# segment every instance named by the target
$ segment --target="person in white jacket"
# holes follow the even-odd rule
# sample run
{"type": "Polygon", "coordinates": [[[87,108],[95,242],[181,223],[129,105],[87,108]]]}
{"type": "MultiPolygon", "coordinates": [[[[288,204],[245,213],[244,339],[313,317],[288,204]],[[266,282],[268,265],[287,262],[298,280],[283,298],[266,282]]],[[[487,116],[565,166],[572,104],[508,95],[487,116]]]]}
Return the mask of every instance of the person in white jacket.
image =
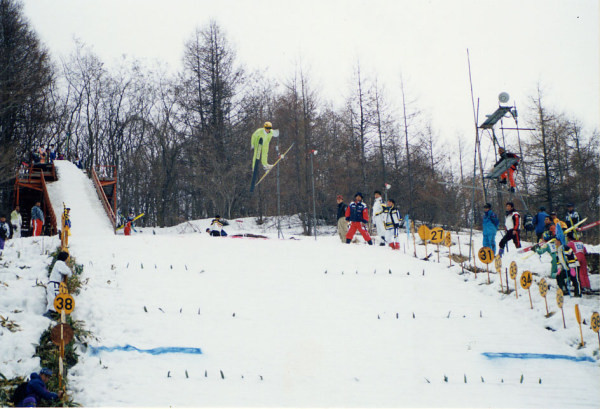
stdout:
{"type": "Polygon", "coordinates": [[[20,207],[18,206],[17,205],[11,214],[11,224],[13,228],[13,238],[21,238],[22,217],[20,213],[20,207]]]}
{"type": "Polygon", "coordinates": [[[60,283],[66,281],[67,278],[72,276],[72,271],[66,263],[69,257],[68,252],[61,251],[58,255],[55,263],[51,271],[46,291],[47,291],[47,312],[43,315],[49,317],[51,313],[56,311],[54,307],[54,299],[60,292],[60,283]]]}
{"type": "Polygon", "coordinates": [[[375,198],[373,206],[373,221],[376,227],[377,235],[380,239],[380,246],[385,246],[386,240],[385,236],[384,217],[383,213],[384,209],[382,202],[382,196],[380,191],[375,191],[374,196],[375,198]]]}
{"type": "Polygon", "coordinates": [[[400,249],[398,234],[400,225],[401,217],[400,213],[396,207],[396,202],[392,199],[388,199],[387,206],[384,206],[384,223],[386,231],[386,240],[388,244],[392,249],[396,250],[400,249]]]}

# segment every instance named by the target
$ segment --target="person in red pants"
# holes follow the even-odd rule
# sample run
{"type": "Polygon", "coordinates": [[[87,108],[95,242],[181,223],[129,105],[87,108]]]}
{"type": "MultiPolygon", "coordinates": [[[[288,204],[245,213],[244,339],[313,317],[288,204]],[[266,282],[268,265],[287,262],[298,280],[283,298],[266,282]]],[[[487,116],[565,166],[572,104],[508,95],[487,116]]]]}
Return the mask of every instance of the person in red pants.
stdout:
{"type": "Polygon", "coordinates": [[[41,208],[41,202],[38,201],[32,209],[31,212],[31,218],[32,236],[40,236],[42,233],[42,228],[45,221],[43,212],[41,208]]]}
{"type": "Polygon", "coordinates": [[[353,237],[357,230],[359,231],[364,239],[370,245],[374,244],[369,234],[365,229],[365,225],[368,221],[369,216],[368,207],[362,201],[363,195],[359,192],[354,195],[354,201],[347,207],[345,215],[346,220],[350,222],[350,227],[346,236],[346,243],[351,243],[353,237]]]}
{"type": "Polygon", "coordinates": [[[578,269],[579,281],[581,285],[582,292],[587,293],[591,293],[591,286],[588,274],[587,262],[586,258],[587,250],[585,246],[582,242],[575,238],[575,233],[572,231],[566,234],[569,240],[567,245],[574,253],[576,257],[579,264],[578,269]]]}
{"type": "Polygon", "coordinates": [[[519,158],[515,153],[506,152],[503,147],[499,147],[498,152],[500,155],[500,159],[495,166],[501,162],[505,160],[512,159],[518,160],[513,164],[504,172],[500,175],[499,180],[500,183],[507,184],[507,178],[510,185],[510,192],[515,192],[516,184],[514,178],[514,172],[516,171],[519,160],[519,158]]]}

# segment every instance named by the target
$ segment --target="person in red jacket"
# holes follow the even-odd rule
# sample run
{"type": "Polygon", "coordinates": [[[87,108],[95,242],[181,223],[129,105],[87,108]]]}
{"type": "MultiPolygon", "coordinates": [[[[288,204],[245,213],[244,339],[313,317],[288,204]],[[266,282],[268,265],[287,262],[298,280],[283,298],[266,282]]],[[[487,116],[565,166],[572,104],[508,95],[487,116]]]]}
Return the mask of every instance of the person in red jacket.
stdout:
{"type": "Polygon", "coordinates": [[[516,248],[521,248],[520,241],[519,231],[520,227],[520,217],[519,213],[515,211],[513,202],[506,202],[506,213],[505,224],[506,234],[502,239],[499,244],[500,248],[499,255],[502,256],[504,252],[504,249],[508,242],[511,238],[516,248]]]}
{"type": "Polygon", "coordinates": [[[359,192],[354,195],[354,202],[351,203],[346,210],[345,216],[346,220],[350,222],[350,227],[346,236],[346,243],[351,243],[353,237],[357,230],[359,231],[364,239],[370,245],[374,244],[369,234],[365,229],[365,225],[368,221],[369,216],[368,207],[362,201],[363,195],[359,192]]]}
{"type": "Polygon", "coordinates": [[[579,263],[578,270],[579,281],[581,286],[582,291],[585,293],[591,291],[591,286],[588,274],[587,267],[587,261],[585,256],[587,253],[585,246],[582,242],[575,238],[574,234],[572,231],[566,234],[569,241],[567,245],[574,253],[579,263]]]}

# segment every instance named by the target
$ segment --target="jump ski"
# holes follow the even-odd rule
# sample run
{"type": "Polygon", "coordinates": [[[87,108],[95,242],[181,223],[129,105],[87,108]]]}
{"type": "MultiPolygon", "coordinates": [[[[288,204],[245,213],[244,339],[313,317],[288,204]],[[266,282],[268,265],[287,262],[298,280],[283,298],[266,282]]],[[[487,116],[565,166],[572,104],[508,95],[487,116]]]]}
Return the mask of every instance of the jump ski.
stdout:
{"type": "Polygon", "coordinates": [[[513,165],[518,162],[518,158],[507,158],[498,163],[487,175],[483,176],[488,179],[493,179],[497,178],[506,171],[513,165]]]}
{"type": "MultiPolygon", "coordinates": [[[[253,192],[254,188],[261,183],[264,179],[278,164],[292,148],[293,147],[295,143],[292,143],[288,149],[282,154],[279,157],[273,164],[271,168],[265,172],[263,176],[254,184],[251,184],[251,187],[250,192],[253,192]]],[[[254,174],[257,174],[257,169],[258,163],[255,164],[255,169],[254,174]]],[[[255,179],[255,175],[253,175],[253,182],[255,179]]]]}
{"type": "Polygon", "coordinates": [[[584,226],[577,228],[577,231],[584,231],[600,225],[600,221],[596,221],[584,226]]]}
{"type": "MultiPolygon", "coordinates": [[[[553,238],[547,242],[541,243],[537,243],[533,245],[517,250],[518,253],[524,253],[529,251],[535,248],[542,248],[549,243],[556,240],[556,238],[553,238]]],[[[564,230],[563,233],[565,234],[572,231],[576,229],[576,230],[581,231],[579,230],[581,229],[577,227],[579,226],[587,220],[587,218],[584,218],[583,220],[576,224],[564,230]]],[[[584,227],[591,226],[589,225],[585,225],[587,226],[582,226],[584,227]]],[[[599,223],[600,222],[595,222],[595,223],[599,223]]],[[[592,226],[594,223],[591,224],[592,226]]]]}
{"type": "MultiPolygon", "coordinates": [[[[141,213],[130,221],[131,222],[133,222],[137,220],[145,215],[144,213],[141,213]]],[[[124,228],[127,223],[127,221],[124,221],[126,222],[116,228],[115,230],[119,230],[124,228]]]]}

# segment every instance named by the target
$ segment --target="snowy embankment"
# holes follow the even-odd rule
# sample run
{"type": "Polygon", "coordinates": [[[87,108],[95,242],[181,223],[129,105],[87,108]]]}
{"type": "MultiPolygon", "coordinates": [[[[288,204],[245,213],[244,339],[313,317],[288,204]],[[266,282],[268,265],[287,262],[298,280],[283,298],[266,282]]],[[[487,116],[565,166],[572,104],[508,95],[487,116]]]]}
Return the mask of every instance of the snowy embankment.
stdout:
{"type": "MultiPolygon", "coordinates": [[[[62,191],[74,224],[70,251],[85,268],[83,280],[90,279],[77,297],[74,318],[83,321],[95,337],[87,346],[80,345],[80,362],[69,371],[69,387],[76,401],[88,406],[121,406],[408,407],[597,407],[600,400],[598,338],[589,328],[590,313],[598,310],[598,297],[565,298],[566,330],[554,299],[556,284],[552,279],[547,303],[554,314],[549,318],[535,282],[548,274],[548,262],[535,256],[524,260],[513,250],[503,258],[505,266],[516,259],[520,272],[529,268],[534,274],[531,309],[528,293],[520,288],[517,294],[501,294],[499,276],[492,273],[489,286],[486,274],[461,273],[461,266],[448,267],[447,249],[442,248],[440,264],[435,253],[428,262],[413,257],[413,244],[402,235],[401,251],[363,245],[345,245],[332,235],[291,239],[295,229],[284,222],[285,240],[278,240],[276,229],[257,226],[249,219],[227,226],[228,234],[248,232],[267,235],[270,239],[214,238],[202,233],[209,221],[196,221],[168,229],[143,228],[143,233],[131,236],[109,234],[101,227],[77,233],[76,224],[97,219],[101,225],[102,207],[87,206],[85,200],[94,201],[95,193],[68,197],[57,181],[55,195],[62,191]],[[585,346],[579,349],[580,335],[573,311],[577,302],[586,321],[583,330],[585,346]]],[[[12,372],[25,375],[34,366],[25,350],[22,364],[10,364],[12,372]]],[[[14,269],[18,259],[8,256],[9,268],[14,269]]],[[[463,254],[467,251],[465,236],[460,236],[463,254]]],[[[592,287],[599,288],[598,275],[593,275],[592,287]]],[[[416,246],[420,258],[425,256],[424,246],[416,246]]],[[[32,344],[38,340],[23,335],[21,339],[32,344]]],[[[481,246],[480,235],[475,237],[475,249],[481,246]]],[[[43,294],[16,295],[43,298],[43,294]]],[[[0,291],[21,291],[11,286],[0,291]]],[[[35,244],[24,239],[33,251],[35,244]]],[[[14,316],[18,322],[25,313],[14,316]]]]}

